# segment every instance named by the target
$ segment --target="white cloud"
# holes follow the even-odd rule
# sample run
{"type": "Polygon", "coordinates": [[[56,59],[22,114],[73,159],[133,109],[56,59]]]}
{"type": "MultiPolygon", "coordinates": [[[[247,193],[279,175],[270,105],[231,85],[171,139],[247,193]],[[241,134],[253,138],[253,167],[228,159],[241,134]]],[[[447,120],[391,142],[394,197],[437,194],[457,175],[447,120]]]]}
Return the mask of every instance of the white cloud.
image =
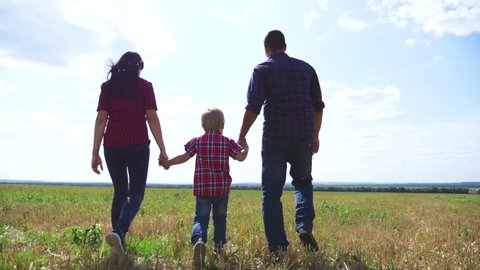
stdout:
{"type": "Polygon", "coordinates": [[[95,40],[98,38],[93,33],[82,27],[64,22],[61,18],[61,14],[54,1],[48,1],[41,5],[37,5],[23,1],[7,1],[1,1],[0,8],[2,11],[2,22],[0,28],[2,38],[0,42],[1,51],[6,52],[13,58],[32,61],[57,66],[66,67],[71,56],[95,50],[97,46],[95,40]]]}
{"type": "Polygon", "coordinates": [[[221,10],[213,9],[209,9],[208,12],[208,17],[215,19],[217,19],[228,22],[229,23],[237,23],[239,20],[239,16],[235,14],[227,13],[225,11],[221,10]]]}
{"type": "Polygon", "coordinates": [[[433,58],[434,62],[438,62],[442,60],[443,60],[443,56],[437,55],[436,54],[433,58]]]}
{"type": "Polygon", "coordinates": [[[242,5],[238,6],[226,5],[228,6],[221,6],[211,7],[207,8],[207,16],[212,19],[223,21],[229,24],[236,24],[238,23],[247,17],[254,15],[258,12],[257,7],[247,6],[242,5]]]}
{"type": "Polygon", "coordinates": [[[257,11],[257,10],[253,8],[249,7],[250,8],[245,8],[244,10],[244,14],[248,15],[252,15],[258,12],[257,11]]]}
{"type": "Polygon", "coordinates": [[[477,139],[478,126],[471,123],[459,122],[454,123],[444,122],[434,122],[424,126],[425,132],[418,136],[418,147],[416,151],[420,159],[422,159],[425,163],[445,165],[453,168],[456,166],[454,162],[465,162],[474,163],[475,160],[479,160],[478,150],[480,149],[480,140],[477,139]]]}
{"type": "Polygon", "coordinates": [[[437,182],[467,180],[474,180],[478,178],[478,165],[480,161],[480,141],[477,137],[479,126],[467,121],[415,123],[410,123],[398,121],[389,121],[379,126],[378,121],[354,123],[343,123],[344,128],[353,126],[353,129],[343,129],[338,122],[339,118],[330,106],[325,123],[326,127],[322,127],[322,136],[321,153],[323,160],[317,164],[321,169],[322,179],[338,179],[344,182],[345,176],[343,170],[338,170],[334,164],[340,162],[345,171],[355,170],[355,181],[383,181],[388,174],[389,181],[410,182],[423,181],[437,182]]]}
{"type": "Polygon", "coordinates": [[[427,47],[430,45],[430,41],[426,40],[407,39],[405,42],[405,47],[413,47],[417,45],[421,45],[427,47]]]}
{"type": "Polygon", "coordinates": [[[323,41],[323,40],[327,40],[328,36],[328,34],[326,33],[319,35],[317,39],[323,41]]]}
{"type": "Polygon", "coordinates": [[[393,117],[402,114],[398,104],[400,99],[400,91],[396,88],[392,86],[388,86],[383,89],[379,89],[367,86],[354,89],[340,83],[330,82],[324,83],[325,92],[330,94],[325,99],[329,107],[333,109],[335,114],[342,115],[347,119],[355,121],[359,120],[368,121],[393,117]]]}
{"type": "MultiPolygon", "coordinates": [[[[86,145],[90,145],[91,125],[87,128],[80,126],[66,116],[59,113],[46,113],[33,109],[23,108],[1,114],[0,115],[4,125],[9,127],[8,131],[9,136],[0,142],[0,147],[3,151],[2,155],[9,158],[2,159],[1,171],[13,169],[17,169],[17,175],[19,168],[29,168],[23,172],[29,175],[31,179],[41,179],[50,173],[56,173],[62,171],[67,167],[84,166],[82,162],[72,162],[71,158],[77,158],[80,151],[75,150],[81,149],[88,153],[86,145]],[[52,166],[55,166],[55,170],[52,170],[52,166]],[[32,167],[38,167],[36,171],[32,167]],[[22,122],[17,120],[22,118],[22,122]]],[[[68,178],[68,173],[63,175],[68,178]]]]}
{"type": "Polygon", "coordinates": [[[368,23],[355,19],[349,17],[349,15],[345,14],[343,14],[337,21],[338,26],[339,26],[348,30],[353,31],[358,31],[363,29],[368,26],[368,23]]]}
{"type": "MultiPolygon", "coordinates": [[[[4,51],[0,53],[0,66],[8,70],[13,71],[19,72],[28,70],[29,72],[42,73],[50,75],[54,74],[60,76],[75,76],[79,75],[77,70],[51,65],[47,63],[38,62],[34,60],[22,59],[17,58],[4,51]]],[[[92,64],[88,67],[91,69],[92,64]]]]}
{"type": "Polygon", "coordinates": [[[7,82],[3,81],[0,80],[0,96],[4,95],[6,96],[10,95],[15,92],[17,91],[16,87],[13,85],[7,82]]]}
{"type": "Polygon", "coordinates": [[[89,30],[95,33],[98,38],[97,43],[100,47],[112,50],[136,50],[140,52],[143,57],[149,59],[149,65],[153,67],[157,66],[162,59],[178,51],[176,44],[164,25],[162,18],[156,11],[162,8],[160,2],[155,2],[151,5],[141,5],[131,2],[116,2],[110,3],[94,1],[59,1],[59,7],[64,21],[89,30]]]}
{"type": "Polygon", "coordinates": [[[326,10],[327,8],[328,0],[316,0],[317,3],[321,9],[326,10]]]}
{"type": "Polygon", "coordinates": [[[309,13],[307,13],[304,17],[304,23],[306,28],[309,29],[313,23],[315,21],[321,18],[321,17],[320,13],[316,12],[314,9],[310,9],[309,13]]]}
{"type": "Polygon", "coordinates": [[[416,30],[434,34],[436,36],[441,36],[445,34],[452,34],[458,36],[466,36],[471,34],[480,32],[480,1],[471,0],[461,1],[424,0],[420,1],[412,0],[373,0],[368,2],[371,11],[379,14],[381,21],[389,22],[400,27],[406,27],[411,26],[416,30]]]}
{"type": "Polygon", "coordinates": [[[408,47],[413,47],[416,43],[417,41],[414,39],[409,39],[405,41],[405,46],[408,47]]]}

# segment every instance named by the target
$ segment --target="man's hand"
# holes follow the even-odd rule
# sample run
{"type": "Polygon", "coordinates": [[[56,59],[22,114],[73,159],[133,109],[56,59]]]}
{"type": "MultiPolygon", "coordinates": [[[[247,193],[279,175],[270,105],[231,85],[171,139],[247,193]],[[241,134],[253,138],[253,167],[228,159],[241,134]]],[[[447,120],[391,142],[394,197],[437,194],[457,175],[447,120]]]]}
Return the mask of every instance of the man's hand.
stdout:
{"type": "Polygon", "coordinates": [[[245,137],[239,137],[238,141],[236,142],[243,147],[243,148],[248,147],[247,142],[245,137]]]}
{"type": "Polygon", "coordinates": [[[318,153],[320,144],[319,139],[320,138],[315,138],[312,145],[312,154],[314,154],[318,153]]]}

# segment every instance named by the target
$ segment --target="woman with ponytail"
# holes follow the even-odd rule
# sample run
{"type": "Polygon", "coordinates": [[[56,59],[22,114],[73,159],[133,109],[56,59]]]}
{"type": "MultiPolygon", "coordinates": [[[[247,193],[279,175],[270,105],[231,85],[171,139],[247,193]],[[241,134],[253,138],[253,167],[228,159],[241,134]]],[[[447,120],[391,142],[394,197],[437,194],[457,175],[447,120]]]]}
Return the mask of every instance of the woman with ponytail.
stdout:
{"type": "Polygon", "coordinates": [[[113,184],[114,192],[111,210],[112,233],[108,234],[106,239],[111,248],[111,253],[124,253],[124,244],[125,236],[129,229],[131,223],[139,210],[143,200],[147,177],[150,152],[149,147],[150,141],[148,136],[147,123],[159,149],[159,159],[168,159],[162,135],[160,122],[156,112],[157,107],[152,83],[139,77],[144,65],[143,60],[137,52],[125,52],[117,63],[112,64],[107,81],[102,84],[97,110],[97,115],[95,124],[91,168],[98,175],[103,168],[103,164],[99,153],[101,144],[103,139],[105,161],[113,184]]]}

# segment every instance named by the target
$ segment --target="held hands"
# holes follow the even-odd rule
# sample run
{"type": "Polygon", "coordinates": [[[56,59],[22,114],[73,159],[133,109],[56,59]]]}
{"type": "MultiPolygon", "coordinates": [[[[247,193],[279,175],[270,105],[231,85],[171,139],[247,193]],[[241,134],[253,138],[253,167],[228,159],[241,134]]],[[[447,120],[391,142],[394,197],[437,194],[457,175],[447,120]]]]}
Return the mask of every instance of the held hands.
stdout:
{"type": "Polygon", "coordinates": [[[247,142],[246,141],[245,139],[244,145],[243,145],[239,143],[243,148],[244,151],[247,152],[249,151],[249,146],[247,142]]]}
{"type": "Polygon", "coordinates": [[[248,147],[247,142],[245,137],[239,137],[237,141],[237,143],[243,147],[243,148],[247,147],[248,150],[248,147]]]}
{"type": "Polygon", "coordinates": [[[166,171],[167,170],[170,168],[171,164],[170,164],[168,156],[165,155],[165,156],[160,155],[159,160],[159,166],[163,167],[166,171]]]}
{"type": "Polygon", "coordinates": [[[236,155],[235,159],[239,161],[244,161],[248,155],[249,147],[247,143],[245,138],[238,138],[240,139],[236,142],[242,147],[242,150],[236,155]]]}

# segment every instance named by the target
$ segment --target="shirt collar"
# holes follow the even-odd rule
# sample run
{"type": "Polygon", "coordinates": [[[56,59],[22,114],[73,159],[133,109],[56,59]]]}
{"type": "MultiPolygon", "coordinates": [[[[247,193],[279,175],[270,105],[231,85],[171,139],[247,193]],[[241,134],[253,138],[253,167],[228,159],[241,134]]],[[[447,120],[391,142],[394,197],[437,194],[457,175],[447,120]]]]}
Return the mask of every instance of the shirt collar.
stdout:
{"type": "Polygon", "coordinates": [[[276,59],[274,58],[279,58],[288,57],[288,55],[284,52],[279,52],[277,53],[276,53],[270,56],[269,59],[271,58],[276,59]]]}
{"type": "Polygon", "coordinates": [[[204,133],[206,134],[213,134],[211,133],[216,134],[222,134],[222,132],[217,130],[209,130],[204,133]]]}

